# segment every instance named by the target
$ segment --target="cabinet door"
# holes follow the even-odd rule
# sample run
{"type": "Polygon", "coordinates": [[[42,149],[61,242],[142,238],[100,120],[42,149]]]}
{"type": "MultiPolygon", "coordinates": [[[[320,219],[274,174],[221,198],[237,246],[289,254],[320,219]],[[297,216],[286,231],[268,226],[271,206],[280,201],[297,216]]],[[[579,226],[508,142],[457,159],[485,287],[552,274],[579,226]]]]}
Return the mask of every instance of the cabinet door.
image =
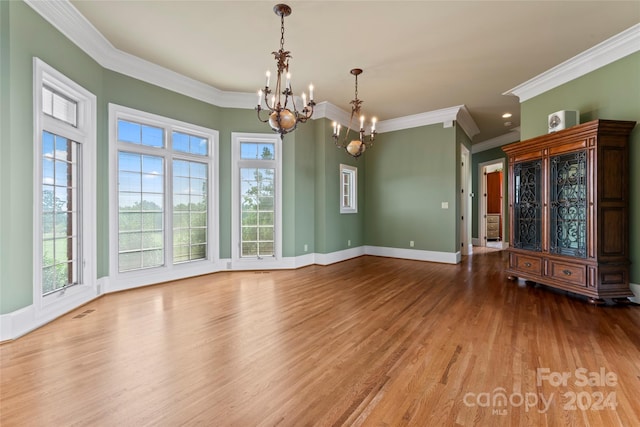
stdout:
{"type": "Polygon", "coordinates": [[[515,164],[513,168],[514,192],[513,215],[513,239],[515,248],[537,251],[541,251],[542,221],[542,211],[541,207],[542,195],[542,181],[541,172],[542,162],[540,158],[535,160],[515,164]]]}
{"type": "Polygon", "coordinates": [[[486,181],[487,189],[486,193],[487,213],[490,214],[502,214],[502,172],[497,171],[486,174],[486,181]]]}
{"type": "Polygon", "coordinates": [[[587,239],[587,152],[584,150],[550,157],[550,179],[549,204],[550,208],[549,247],[550,253],[585,258],[587,253],[586,249],[587,239]]]}

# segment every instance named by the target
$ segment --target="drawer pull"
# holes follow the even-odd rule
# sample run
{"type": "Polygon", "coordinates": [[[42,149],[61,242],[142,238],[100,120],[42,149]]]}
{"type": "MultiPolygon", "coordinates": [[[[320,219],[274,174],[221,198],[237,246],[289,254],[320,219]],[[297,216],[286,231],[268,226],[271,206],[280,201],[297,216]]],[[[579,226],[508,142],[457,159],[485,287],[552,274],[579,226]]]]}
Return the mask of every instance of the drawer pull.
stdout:
{"type": "Polygon", "coordinates": [[[531,267],[532,265],[530,262],[526,262],[524,263],[525,267],[531,267]]]}
{"type": "Polygon", "coordinates": [[[568,275],[566,276],[571,276],[572,274],[573,273],[569,270],[565,269],[566,270],[562,270],[563,274],[568,275]]]}

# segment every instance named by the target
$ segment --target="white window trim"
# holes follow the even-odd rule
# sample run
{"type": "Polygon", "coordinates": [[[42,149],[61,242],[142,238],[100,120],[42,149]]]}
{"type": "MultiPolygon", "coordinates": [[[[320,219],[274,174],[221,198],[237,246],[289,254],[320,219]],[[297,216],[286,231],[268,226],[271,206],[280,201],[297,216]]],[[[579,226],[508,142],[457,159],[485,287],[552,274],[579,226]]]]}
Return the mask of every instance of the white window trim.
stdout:
{"type": "MultiPolygon", "coordinates": [[[[109,237],[109,268],[110,274],[109,291],[116,291],[219,271],[219,195],[219,131],[119,105],[109,103],[109,110],[109,237]],[[165,142],[170,141],[167,137],[169,132],[176,131],[204,137],[210,140],[208,178],[208,196],[209,202],[207,238],[208,246],[206,259],[173,264],[172,230],[173,230],[171,210],[173,189],[172,176],[172,166],[164,155],[165,149],[121,143],[117,142],[117,126],[118,118],[165,128],[165,142]],[[127,147],[136,147],[131,151],[164,157],[165,166],[165,198],[165,228],[164,247],[165,265],[158,267],[122,272],[118,268],[118,172],[117,168],[119,148],[127,151],[127,147]]],[[[182,158],[177,152],[176,157],[182,158]]]]}
{"type": "Polygon", "coordinates": [[[282,268],[282,146],[281,138],[277,134],[261,133],[244,133],[232,132],[232,154],[231,158],[232,164],[232,191],[231,200],[232,206],[231,210],[232,216],[231,233],[232,255],[233,269],[261,269],[282,268]],[[262,160],[240,160],[240,142],[263,143],[274,143],[276,168],[275,177],[275,224],[274,237],[275,253],[273,258],[240,258],[240,165],[255,165],[260,168],[262,160]]]}
{"type": "Polygon", "coordinates": [[[33,82],[34,152],[34,201],[33,220],[33,298],[36,318],[53,318],[83,304],[97,296],[97,265],[96,244],[97,240],[96,213],[96,185],[97,103],[96,96],[79,85],[38,58],[33,57],[33,82]],[[81,144],[82,184],[81,203],[82,221],[81,226],[82,252],[78,261],[82,263],[81,283],[60,291],[42,296],[42,241],[42,213],[41,209],[42,199],[42,134],[44,130],[69,138],[81,144]],[[78,103],[78,121],[76,127],[42,113],[42,88],[44,84],[68,96],[78,103]]]}
{"type": "Polygon", "coordinates": [[[340,214],[350,214],[357,213],[358,211],[357,195],[358,191],[357,186],[357,167],[343,164],[340,164],[340,173],[339,178],[340,184],[340,189],[339,193],[340,197],[340,214]],[[350,195],[349,193],[351,204],[349,205],[344,205],[343,180],[344,173],[349,175],[350,183],[349,187],[350,189],[350,195]]]}

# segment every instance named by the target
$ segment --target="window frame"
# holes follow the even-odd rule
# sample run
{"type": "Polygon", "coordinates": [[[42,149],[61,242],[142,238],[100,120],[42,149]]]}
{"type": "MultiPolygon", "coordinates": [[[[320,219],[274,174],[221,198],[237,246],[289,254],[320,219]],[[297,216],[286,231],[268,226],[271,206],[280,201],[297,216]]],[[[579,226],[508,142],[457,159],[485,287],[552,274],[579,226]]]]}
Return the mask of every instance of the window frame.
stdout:
{"type": "Polygon", "coordinates": [[[219,157],[219,134],[216,130],[116,104],[110,103],[109,108],[109,201],[109,248],[110,290],[120,290],[219,271],[219,181],[218,177],[219,157]],[[164,184],[163,189],[163,264],[159,266],[123,271],[119,271],[119,211],[118,156],[121,151],[126,152],[161,157],[163,161],[164,184]],[[173,164],[175,160],[195,161],[207,164],[207,254],[205,258],[174,263],[173,248],[173,164]],[[118,123],[120,119],[163,128],[164,146],[160,147],[118,141],[118,123]],[[173,131],[206,138],[210,141],[208,155],[191,154],[171,149],[171,135],[173,131]]]}
{"type": "Polygon", "coordinates": [[[357,180],[357,167],[344,164],[340,164],[339,170],[340,169],[339,179],[340,191],[339,189],[340,200],[339,205],[341,214],[353,214],[358,212],[358,200],[357,193],[358,195],[357,180]],[[348,194],[345,193],[344,177],[347,177],[349,184],[348,194]],[[349,202],[345,203],[345,197],[348,197],[349,202]]]}
{"type": "Polygon", "coordinates": [[[232,219],[231,230],[232,262],[235,269],[249,269],[278,268],[282,259],[282,245],[283,239],[282,222],[282,140],[277,134],[259,133],[248,133],[232,132],[231,157],[232,189],[231,200],[232,204],[231,209],[232,219]],[[240,185],[240,171],[241,167],[271,167],[275,168],[274,223],[274,257],[240,257],[241,231],[240,214],[241,210],[240,185]],[[240,146],[242,142],[274,144],[274,160],[246,159],[241,159],[240,152],[240,146]]]}
{"type": "Polygon", "coordinates": [[[95,192],[96,184],[97,106],[96,96],[37,57],[33,57],[33,102],[34,136],[33,148],[34,168],[33,251],[33,299],[37,317],[51,317],[72,309],[93,298],[98,294],[97,279],[97,263],[96,244],[97,240],[96,211],[97,200],[95,192]],[[79,283],[42,295],[43,221],[42,201],[43,161],[42,157],[43,135],[45,131],[71,140],[79,144],[79,186],[78,199],[80,215],[78,230],[80,245],[80,252],[78,256],[80,274],[79,283]],[[76,103],[76,126],[43,112],[43,90],[45,86],[53,90],[76,103]]]}

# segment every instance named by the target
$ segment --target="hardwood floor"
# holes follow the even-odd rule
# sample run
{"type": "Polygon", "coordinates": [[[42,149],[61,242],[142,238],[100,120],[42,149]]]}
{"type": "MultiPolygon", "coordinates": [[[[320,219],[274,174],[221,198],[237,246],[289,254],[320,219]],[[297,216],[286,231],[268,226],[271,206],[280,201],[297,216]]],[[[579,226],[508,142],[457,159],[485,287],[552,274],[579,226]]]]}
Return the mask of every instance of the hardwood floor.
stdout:
{"type": "Polygon", "coordinates": [[[173,426],[177,425],[244,426],[361,425],[372,426],[546,426],[640,426],[640,305],[592,306],[585,299],[508,280],[503,272],[506,255],[499,251],[479,251],[457,266],[366,256],[325,267],[311,266],[296,270],[264,272],[225,272],[105,296],[19,339],[0,346],[0,424],[4,426],[173,426]]]}

